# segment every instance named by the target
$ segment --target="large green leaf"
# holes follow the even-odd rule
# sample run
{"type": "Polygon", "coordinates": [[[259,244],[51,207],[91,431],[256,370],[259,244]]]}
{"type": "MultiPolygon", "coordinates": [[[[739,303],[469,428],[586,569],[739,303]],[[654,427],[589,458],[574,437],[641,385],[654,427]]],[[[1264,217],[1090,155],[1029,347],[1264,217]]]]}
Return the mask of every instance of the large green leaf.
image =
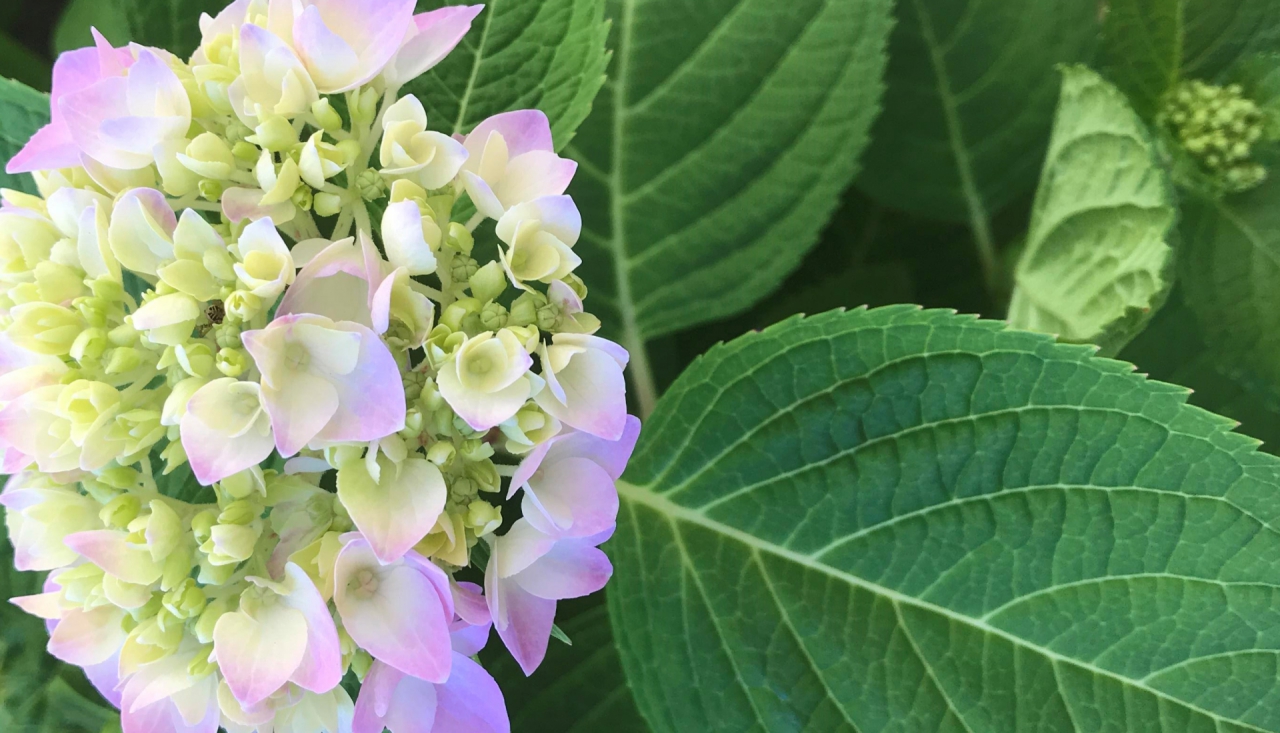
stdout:
{"type": "Polygon", "coordinates": [[[1127,104],[1124,94],[1083,66],[1064,68],[1058,110],[1024,249],[1015,272],[1015,286],[1007,317],[1014,327],[1056,334],[1068,341],[1097,343],[1111,354],[1136,334],[1168,292],[1174,252],[1167,242],[1176,221],[1173,190],[1145,125],[1127,104]]]}
{"type": "Polygon", "coordinates": [[[1257,389],[1253,381],[1232,378],[1223,373],[1221,360],[1207,344],[1192,314],[1184,303],[1179,289],[1175,288],[1168,301],[1151,320],[1148,326],[1120,352],[1119,358],[1132,363],[1141,371],[1152,378],[1185,386],[1192,390],[1189,401],[1193,404],[1241,422],[1238,431],[1264,442],[1264,449],[1272,453],[1280,452],[1280,400],[1257,389]]]}
{"type": "Polygon", "coordinates": [[[739,312],[765,297],[798,264],[837,205],[839,193],[852,178],[881,94],[885,43],[890,24],[888,0],[711,0],[695,3],[678,0],[622,0],[611,6],[616,33],[614,65],[609,83],[570,151],[581,165],[571,190],[583,212],[583,273],[594,292],[588,303],[630,350],[642,403],[648,402],[643,345],[646,339],[739,312]]]}
{"type": "Polygon", "coordinates": [[[1078,0],[1038,0],[1030,3],[1001,0],[901,0],[898,4],[898,23],[891,38],[884,111],[872,131],[874,143],[868,148],[858,186],[887,205],[929,217],[971,222],[981,239],[987,218],[1033,186],[1049,135],[1057,89],[1055,64],[1090,60],[1098,34],[1098,3],[1078,0]]]}
{"type": "Polygon", "coordinates": [[[623,482],[619,530],[608,546],[617,570],[608,598],[624,665],[641,710],[655,731],[1169,731],[1280,731],[1275,672],[1280,650],[1280,459],[1256,452],[1256,441],[1230,431],[1232,422],[1185,404],[1187,389],[1146,380],[1125,364],[1092,356],[1092,349],[946,312],[894,307],[795,319],[712,350],[673,385],[648,424],[623,482]]]}
{"type": "MultiPolygon", "coordinates": [[[[36,131],[49,121],[49,96],[16,81],[0,77],[0,159],[6,163],[22,148],[36,131]]],[[[37,192],[34,181],[29,174],[6,174],[0,165],[0,187],[20,190],[33,194],[37,192]]]]}
{"type": "Polygon", "coordinates": [[[1125,92],[1136,110],[1146,119],[1154,117],[1162,97],[1178,81],[1182,61],[1184,0],[1112,0],[1108,4],[1103,26],[1103,49],[1107,76],[1125,92]]]}
{"type": "MultiPolygon", "coordinates": [[[[545,0],[537,3],[520,0],[493,0],[473,22],[472,30],[446,59],[424,75],[406,85],[403,92],[416,94],[428,109],[431,126],[449,133],[465,133],[488,116],[516,109],[539,108],[551,119],[553,138],[558,148],[565,146],[591,110],[592,102],[602,85],[609,56],[604,47],[609,28],[603,17],[604,0],[545,0]]],[[[419,13],[446,5],[470,4],[470,0],[419,0],[419,13]]]]}
{"type": "Polygon", "coordinates": [[[72,0],[63,11],[54,30],[53,41],[53,48],[58,53],[82,47],[93,45],[94,41],[90,29],[95,28],[115,46],[125,45],[130,39],[130,27],[119,6],[122,0],[72,0]]]}
{"type": "MultiPolygon", "coordinates": [[[[1244,193],[1219,199],[1188,192],[1183,205],[1182,243],[1179,255],[1179,279],[1183,283],[1185,298],[1224,371],[1280,397],[1280,180],[1273,174],[1261,186],[1244,193]]],[[[1271,171],[1277,170],[1273,159],[1271,171]]]]}
{"type": "Polygon", "coordinates": [[[1183,77],[1217,79],[1238,61],[1251,53],[1280,50],[1280,23],[1276,23],[1276,7],[1273,0],[1183,0],[1184,36],[1182,56],[1183,77]]]}
{"type": "Polygon", "coordinates": [[[231,0],[111,0],[119,3],[119,12],[123,13],[132,40],[141,44],[163,48],[186,60],[199,45],[201,36],[198,20],[202,13],[213,15],[229,4],[231,0]]]}
{"type": "Polygon", "coordinates": [[[504,693],[513,731],[524,733],[594,733],[606,729],[611,733],[647,733],[648,729],[640,715],[627,685],[613,640],[605,607],[597,605],[564,623],[562,627],[572,646],[553,639],[543,663],[534,675],[526,676],[508,653],[499,654],[488,666],[504,693]]]}

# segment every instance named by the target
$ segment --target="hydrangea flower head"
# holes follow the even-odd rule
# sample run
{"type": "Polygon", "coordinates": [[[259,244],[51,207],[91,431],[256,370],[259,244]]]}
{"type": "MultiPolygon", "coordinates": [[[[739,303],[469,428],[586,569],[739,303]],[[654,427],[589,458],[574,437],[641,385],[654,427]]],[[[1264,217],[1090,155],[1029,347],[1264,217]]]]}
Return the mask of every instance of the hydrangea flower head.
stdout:
{"type": "Polygon", "coordinates": [[[527,673],[545,656],[558,600],[599,591],[613,571],[599,545],[612,534],[619,505],[615,485],[636,442],[640,423],[626,414],[623,348],[599,337],[577,269],[581,217],[566,190],[577,166],[555,154],[548,119],[535,109],[499,113],[459,137],[436,132],[432,110],[400,87],[441,61],[461,40],[483,7],[448,7],[415,16],[413,0],[238,0],[200,23],[201,47],[185,61],[156,48],[107,44],[65,53],[55,66],[50,120],[7,165],[8,172],[34,172],[41,196],[5,191],[0,216],[0,461],[10,477],[0,497],[18,569],[50,572],[42,593],[13,600],[50,626],[49,653],[78,666],[119,710],[126,733],[275,732],[509,733],[500,686],[474,658],[494,630],[527,673]]]}

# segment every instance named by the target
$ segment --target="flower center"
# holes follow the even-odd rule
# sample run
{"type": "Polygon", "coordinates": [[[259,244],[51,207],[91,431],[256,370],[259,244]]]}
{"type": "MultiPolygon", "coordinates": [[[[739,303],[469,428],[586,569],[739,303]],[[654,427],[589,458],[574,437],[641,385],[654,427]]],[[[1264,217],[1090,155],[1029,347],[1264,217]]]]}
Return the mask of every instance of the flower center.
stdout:
{"type": "Polygon", "coordinates": [[[307,349],[303,346],[299,344],[289,344],[286,349],[285,358],[285,364],[289,369],[298,370],[304,370],[310,365],[310,355],[307,349]]]}

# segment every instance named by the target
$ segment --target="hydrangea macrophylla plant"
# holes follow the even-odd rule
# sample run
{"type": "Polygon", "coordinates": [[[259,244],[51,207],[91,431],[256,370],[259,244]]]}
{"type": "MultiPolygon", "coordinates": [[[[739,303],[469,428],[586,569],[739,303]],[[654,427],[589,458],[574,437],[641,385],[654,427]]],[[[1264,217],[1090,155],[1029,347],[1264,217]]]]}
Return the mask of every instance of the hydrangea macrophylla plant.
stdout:
{"type": "Polygon", "coordinates": [[[51,120],[7,166],[36,176],[40,197],[5,189],[0,216],[0,447],[9,480],[1,497],[19,569],[51,571],[43,593],[13,601],[49,623],[51,654],[79,666],[121,713],[125,733],[305,732],[504,733],[509,730],[501,689],[474,658],[494,628],[524,670],[532,674],[545,654],[558,600],[597,592],[613,572],[598,546],[612,534],[619,503],[615,485],[638,437],[639,422],[625,413],[624,348],[593,335],[601,322],[584,310],[587,288],[574,274],[581,219],[566,189],[576,165],[554,153],[548,119],[535,109],[498,114],[456,139],[430,129],[431,110],[399,88],[437,63],[459,42],[482,7],[451,7],[414,16],[413,0],[237,0],[216,16],[201,18],[202,43],[189,60],[136,44],[116,49],[98,34],[95,47],[65,53],[55,66],[51,120]],[[210,501],[163,492],[164,477],[185,464],[210,501]],[[354,701],[343,678],[364,682],[354,701]]]}

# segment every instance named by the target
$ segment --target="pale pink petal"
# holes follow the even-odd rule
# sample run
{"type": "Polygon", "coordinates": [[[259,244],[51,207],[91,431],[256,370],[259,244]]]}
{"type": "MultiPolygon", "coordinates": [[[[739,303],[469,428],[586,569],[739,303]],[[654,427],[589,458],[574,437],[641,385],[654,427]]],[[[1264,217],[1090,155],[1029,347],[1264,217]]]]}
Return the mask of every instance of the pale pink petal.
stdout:
{"type": "Polygon", "coordinates": [[[300,611],[277,604],[260,609],[256,619],[243,612],[228,613],[219,618],[214,629],[214,651],[219,667],[233,694],[242,705],[251,706],[261,702],[287,682],[304,659],[307,649],[307,621],[300,611]]]}
{"type": "Polygon", "coordinates": [[[550,551],[511,579],[523,589],[536,596],[550,600],[557,600],[585,596],[604,588],[612,573],[612,566],[604,553],[584,540],[559,540],[550,551]]]}
{"type": "Polygon", "coordinates": [[[508,148],[508,155],[513,158],[534,150],[552,151],[554,147],[548,118],[542,111],[534,109],[513,111],[494,115],[479,123],[466,137],[467,147],[477,165],[485,143],[490,133],[496,131],[502,135],[508,148]]]}
{"type": "Polygon", "coordinates": [[[343,379],[334,383],[338,399],[337,408],[332,419],[315,437],[322,441],[367,441],[376,440],[403,429],[406,410],[406,400],[398,365],[386,345],[371,329],[359,324],[347,324],[349,329],[361,334],[359,357],[355,370],[343,379]]]}
{"type": "Polygon", "coordinates": [[[460,175],[466,190],[477,210],[486,216],[493,219],[499,219],[505,210],[501,201],[486,181],[474,172],[463,169],[460,175]]]}
{"type": "Polygon", "coordinates": [[[407,675],[403,675],[394,688],[382,722],[393,733],[433,733],[435,729],[433,722],[437,714],[437,685],[430,682],[407,675]]]}
{"type": "Polygon", "coordinates": [[[145,545],[136,545],[127,541],[128,533],[118,530],[103,530],[84,531],[70,534],[63,540],[67,546],[108,573],[123,581],[147,586],[160,578],[162,567],[154,561],[145,545]]]}
{"type": "Polygon", "coordinates": [[[339,473],[338,495],[357,527],[367,540],[381,562],[393,562],[401,557],[435,526],[444,508],[448,492],[443,476],[435,465],[421,458],[409,458],[396,466],[384,465],[379,481],[375,482],[361,467],[353,468],[357,475],[339,473]]]}
{"type": "Polygon", "coordinates": [[[274,436],[270,430],[260,430],[253,428],[233,438],[211,428],[191,411],[187,411],[183,416],[180,423],[181,440],[194,474],[201,484],[208,485],[260,463],[268,457],[275,448],[274,436]]]}
{"type": "Polygon", "coordinates": [[[66,95],[59,100],[58,106],[70,137],[76,146],[87,155],[110,167],[130,170],[144,167],[152,162],[151,156],[121,151],[104,139],[100,128],[102,122],[108,119],[129,116],[127,101],[128,82],[124,77],[110,77],[96,82],[88,87],[66,95]]]}
{"type": "Polygon", "coordinates": [[[483,596],[483,588],[475,583],[467,582],[455,582],[450,584],[457,616],[468,625],[481,625],[491,623],[491,618],[487,604],[483,596]]]}
{"type": "Polygon", "coordinates": [[[585,351],[573,355],[568,364],[554,375],[564,393],[563,401],[546,389],[535,396],[535,400],[548,414],[573,427],[609,440],[617,440],[622,437],[627,425],[626,387],[622,368],[611,354],[596,348],[589,348],[585,351]]]}
{"type": "MultiPolygon", "coordinates": [[[[263,385],[263,399],[272,424],[276,446],[282,456],[292,456],[317,437],[338,411],[340,397],[333,383],[308,373],[298,372],[285,388],[279,390],[263,385]]],[[[249,348],[248,334],[244,334],[246,347],[249,348]]],[[[250,354],[256,356],[250,347],[250,354]]]]}
{"type": "Polygon", "coordinates": [[[264,206],[260,204],[265,193],[260,189],[254,189],[238,187],[225,189],[221,198],[222,212],[232,223],[238,223],[246,219],[253,221],[268,218],[278,225],[291,221],[296,213],[296,209],[290,201],[264,206]]]}
{"type": "Polygon", "coordinates": [[[354,641],[376,658],[410,675],[436,682],[448,679],[451,650],[448,628],[452,608],[446,614],[446,600],[442,598],[438,585],[448,594],[448,581],[442,570],[427,562],[417,563],[406,560],[390,566],[382,567],[366,541],[357,540],[347,544],[340,553],[335,568],[335,602],[346,630],[354,641]],[[363,585],[361,578],[373,577],[372,587],[363,585]]]}
{"type": "Polygon", "coordinates": [[[291,677],[290,681],[313,692],[320,693],[328,692],[340,683],[343,672],[339,639],[335,624],[325,601],[309,576],[296,564],[288,563],[285,569],[286,575],[293,583],[293,591],[284,599],[286,604],[302,613],[307,622],[307,636],[306,653],[300,665],[291,677]]]}
{"type": "Polygon", "coordinates": [[[277,311],[277,316],[307,313],[324,316],[336,321],[348,321],[373,327],[369,304],[372,290],[363,255],[352,239],[344,239],[333,243],[317,254],[301,269],[293,285],[286,291],[277,311]]]}
{"type": "Polygon", "coordinates": [[[415,31],[400,48],[388,72],[391,81],[402,83],[417,77],[437,64],[452,51],[469,30],[474,19],[483,9],[483,5],[468,6],[448,6],[413,16],[415,31]]]}
{"type": "Polygon", "coordinates": [[[500,195],[504,204],[510,206],[530,201],[540,197],[564,194],[576,171],[577,163],[570,159],[560,157],[549,151],[534,150],[511,159],[501,185],[500,195]]]}
{"type": "Polygon", "coordinates": [[[588,459],[575,457],[558,460],[552,465],[545,466],[525,490],[524,517],[539,531],[558,537],[584,537],[596,534],[607,529],[615,523],[618,509],[618,496],[613,480],[603,468],[588,459]]]}
{"type": "Polygon", "coordinates": [[[436,688],[437,708],[431,733],[510,733],[510,725],[502,693],[492,676],[478,664],[463,654],[454,653],[453,670],[448,681],[436,688]]]}
{"type": "Polygon", "coordinates": [[[61,598],[60,592],[54,591],[37,594],[10,598],[9,602],[26,612],[39,618],[56,620],[62,616],[62,610],[59,602],[61,598]]]}
{"type": "Polygon", "coordinates": [[[515,522],[506,534],[496,539],[491,549],[491,562],[498,577],[508,578],[524,570],[537,560],[552,550],[556,543],[556,538],[538,530],[524,517],[515,522]]]}
{"type": "Polygon", "coordinates": [[[641,421],[634,416],[627,415],[622,436],[616,441],[606,440],[585,432],[573,432],[565,435],[556,443],[555,454],[561,458],[580,457],[590,459],[602,467],[615,480],[620,478],[634,449],[641,430],[641,421]]]}
{"type": "Polygon", "coordinates": [[[118,689],[120,685],[119,672],[119,651],[106,660],[97,664],[85,666],[83,670],[88,679],[102,696],[117,709],[121,707],[122,699],[121,693],[118,689]]]}
{"type": "Polygon", "coordinates": [[[72,139],[70,132],[65,125],[59,121],[50,123],[39,129],[27,142],[22,149],[7,162],[5,170],[9,175],[34,171],[78,167],[81,153],[72,139]]]}
{"type": "Polygon", "coordinates": [[[458,378],[454,366],[450,361],[441,371],[438,377],[438,384],[441,394],[458,415],[475,430],[487,430],[514,416],[529,397],[530,385],[527,379],[518,379],[506,388],[487,394],[465,390],[458,378]]]}
{"type": "Polygon", "coordinates": [[[295,21],[293,29],[294,43],[299,56],[309,72],[319,92],[323,94],[345,91],[362,83],[356,80],[360,72],[360,60],[356,51],[337,33],[327,27],[319,9],[314,5],[304,9],[295,21]]]}
{"type": "Polygon", "coordinates": [[[78,609],[68,609],[54,628],[48,643],[48,652],[62,661],[82,666],[94,665],[105,661],[118,651],[124,642],[126,634],[122,626],[124,612],[113,606],[105,605],[86,611],[78,609]]]}
{"type": "Polygon", "coordinates": [[[497,572],[486,572],[486,596],[494,613],[495,625],[501,638],[526,675],[530,675],[541,663],[545,656],[556,611],[556,601],[540,598],[529,593],[511,580],[498,578],[497,572]]]}

